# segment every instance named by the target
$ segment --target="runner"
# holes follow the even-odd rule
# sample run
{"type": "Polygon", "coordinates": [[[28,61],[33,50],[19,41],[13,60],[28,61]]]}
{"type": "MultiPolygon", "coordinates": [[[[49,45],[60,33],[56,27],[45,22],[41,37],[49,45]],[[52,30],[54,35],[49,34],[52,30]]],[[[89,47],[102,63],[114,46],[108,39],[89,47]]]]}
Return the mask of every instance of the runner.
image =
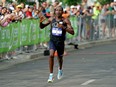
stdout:
{"type": "MultiPolygon", "coordinates": [[[[63,8],[60,6],[59,6],[55,9],[55,13],[54,16],[49,18],[48,21],[47,20],[44,24],[42,21],[40,23],[40,28],[42,29],[48,25],[50,24],[51,25],[50,34],[50,35],[49,49],[50,49],[49,64],[50,74],[48,79],[48,83],[53,82],[53,75],[54,59],[54,54],[56,50],[58,53],[58,63],[59,61],[58,73],[57,78],[60,79],[62,78],[63,72],[62,68],[63,64],[63,57],[64,49],[65,45],[64,44],[66,33],[67,32],[73,35],[74,35],[74,31],[72,25],[71,27],[71,23],[68,18],[64,19],[62,16],[63,12],[63,8]]],[[[41,20],[41,16],[40,19],[41,20]]]]}

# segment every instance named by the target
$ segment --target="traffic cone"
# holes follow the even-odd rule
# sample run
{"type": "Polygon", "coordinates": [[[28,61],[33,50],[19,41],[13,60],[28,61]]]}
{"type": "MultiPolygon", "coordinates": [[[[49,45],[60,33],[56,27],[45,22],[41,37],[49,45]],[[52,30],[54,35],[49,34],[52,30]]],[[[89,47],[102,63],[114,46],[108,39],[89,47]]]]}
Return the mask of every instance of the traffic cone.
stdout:
{"type": "Polygon", "coordinates": [[[57,51],[55,51],[54,56],[57,57],[58,55],[57,51]]]}
{"type": "MultiPolygon", "coordinates": [[[[57,57],[58,55],[57,51],[55,51],[54,56],[57,57]]],[[[66,56],[67,54],[67,52],[65,50],[63,56],[66,56]]]]}

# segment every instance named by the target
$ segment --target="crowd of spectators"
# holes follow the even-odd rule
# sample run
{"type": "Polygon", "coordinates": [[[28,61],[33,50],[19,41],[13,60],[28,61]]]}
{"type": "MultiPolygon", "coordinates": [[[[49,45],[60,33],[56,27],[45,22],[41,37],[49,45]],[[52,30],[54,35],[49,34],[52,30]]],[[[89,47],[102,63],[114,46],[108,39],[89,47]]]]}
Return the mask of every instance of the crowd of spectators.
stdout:
{"type": "Polygon", "coordinates": [[[37,19],[41,10],[42,14],[43,15],[47,18],[48,18],[53,15],[53,11],[56,5],[60,5],[60,3],[58,2],[56,2],[51,5],[49,3],[45,2],[41,3],[39,7],[37,9],[36,3],[32,5],[27,5],[23,3],[24,2],[17,4],[19,3],[14,2],[10,3],[6,3],[6,0],[3,0],[2,4],[1,2],[0,5],[0,26],[5,27],[9,24],[13,22],[16,22],[20,21],[25,18],[28,19],[33,18],[37,19]]]}
{"type": "MultiPolygon", "coordinates": [[[[114,26],[116,25],[115,22],[116,20],[111,20],[113,19],[111,18],[116,19],[115,13],[116,7],[116,2],[112,2],[104,5],[103,6],[96,2],[92,5],[90,6],[84,5],[87,3],[77,4],[78,5],[65,6],[64,9],[63,17],[65,18],[69,17],[73,15],[77,17],[78,21],[80,20],[78,18],[81,16],[82,21],[81,22],[82,26],[84,23],[84,18],[87,17],[88,17],[88,21],[92,20],[90,19],[94,20],[95,25],[97,25],[98,17],[99,15],[101,18],[101,23],[103,23],[103,27],[102,25],[104,36],[105,34],[105,28],[107,24],[105,24],[107,16],[108,17],[110,17],[109,21],[111,22],[109,23],[108,24],[108,28],[112,28],[110,29],[113,34],[114,32],[114,26]]],[[[3,1],[0,5],[0,26],[4,27],[8,25],[10,23],[20,21],[25,18],[33,18],[37,19],[39,15],[40,11],[39,6],[37,9],[36,4],[35,2],[35,4],[30,6],[31,5],[27,5],[23,3],[19,3],[19,4],[15,2],[9,3],[6,4],[6,0],[1,0],[3,1]]],[[[48,2],[44,2],[39,5],[42,7],[41,11],[42,9],[42,14],[47,18],[48,18],[54,14],[54,10],[57,6],[62,5],[62,3],[57,1],[53,2],[52,4],[48,2]]]]}
{"type": "MultiPolygon", "coordinates": [[[[77,26],[79,26],[80,30],[80,35],[78,34],[80,39],[82,39],[83,38],[82,33],[83,29],[87,31],[84,33],[86,33],[84,38],[88,39],[92,39],[93,37],[90,36],[90,33],[95,34],[97,34],[99,30],[98,27],[99,26],[100,26],[104,37],[105,37],[107,33],[106,28],[108,28],[110,32],[109,33],[110,37],[115,37],[116,35],[116,2],[114,2],[108,3],[104,5],[100,5],[100,3],[96,2],[93,5],[87,6],[86,3],[79,4],[75,5],[67,6],[63,6],[64,10],[64,12],[62,16],[65,18],[69,18],[70,16],[74,16],[76,17],[78,22],[77,21],[77,26]],[[86,24],[89,25],[91,25],[89,30],[86,29],[86,24]],[[94,30],[92,33],[91,30],[94,29],[94,30]],[[100,24],[97,22],[100,21],[100,24]]],[[[43,15],[46,18],[50,18],[48,17],[54,16],[54,10],[57,6],[62,5],[62,3],[57,1],[50,3],[46,1],[42,3],[39,3],[39,7],[37,7],[36,3],[32,5],[28,5],[23,3],[11,2],[13,3],[7,3],[6,0],[2,0],[2,2],[0,2],[0,27],[5,27],[9,25],[10,23],[15,22],[20,22],[24,19],[37,19],[41,16],[43,15]]],[[[48,47],[46,46],[48,45],[44,44],[45,47],[48,47]]]]}
{"type": "Polygon", "coordinates": [[[20,21],[25,18],[33,18],[31,17],[36,18],[38,17],[36,17],[37,13],[37,12],[35,8],[30,6],[29,5],[25,7],[25,4],[23,3],[17,4],[13,2],[14,3],[8,3],[7,6],[3,6],[1,3],[0,8],[0,24],[3,28],[4,27],[13,22],[17,22],[20,21]]]}

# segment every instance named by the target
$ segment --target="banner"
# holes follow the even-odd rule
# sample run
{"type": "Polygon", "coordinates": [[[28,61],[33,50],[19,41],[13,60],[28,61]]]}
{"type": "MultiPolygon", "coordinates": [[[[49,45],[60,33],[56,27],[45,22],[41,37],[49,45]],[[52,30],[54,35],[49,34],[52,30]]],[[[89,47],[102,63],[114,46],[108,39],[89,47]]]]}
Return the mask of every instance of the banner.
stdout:
{"type": "MultiPolygon", "coordinates": [[[[22,22],[17,22],[12,23],[5,27],[1,27],[0,25],[0,53],[8,52],[12,50],[14,50],[21,46],[25,46],[30,45],[37,44],[45,42],[48,42],[50,38],[49,39],[50,35],[50,26],[48,26],[44,29],[40,29],[39,26],[39,20],[33,19],[26,19],[22,20],[22,22]]],[[[75,32],[77,32],[77,21],[74,19],[76,19],[75,17],[71,17],[70,19],[73,26],[75,32]]],[[[75,35],[71,35],[67,33],[67,37],[66,35],[67,38],[71,38],[75,37],[76,33],[75,35]]]]}

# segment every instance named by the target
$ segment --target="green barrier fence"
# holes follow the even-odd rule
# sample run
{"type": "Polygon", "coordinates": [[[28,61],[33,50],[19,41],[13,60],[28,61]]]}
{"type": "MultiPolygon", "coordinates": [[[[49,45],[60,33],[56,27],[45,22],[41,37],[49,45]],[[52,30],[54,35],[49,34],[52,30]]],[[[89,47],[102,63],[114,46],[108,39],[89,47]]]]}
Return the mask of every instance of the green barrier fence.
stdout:
{"type": "Polygon", "coordinates": [[[71,24],[73,27],[75,34],[76,35],[72,35],[68,33],[67,34],[67,39],[70,39],[76,37],[77,35],[78,30],[77,25],[77,18],[75,16],[71,16],[73,17],[70,17],[71,24]]]}
{"type": "MultiPolygon", "coordinates": [[[[44,29],[40,29],[39,26],[39,20],[29,19],[26,19],[22,20],[22,22],[12,23],[10,24],[6,27],[0,27],[0,53],[8,52],[12,50],[14,50],[19,47],[22,46],[29,45],[38,44],[42,42],[48,42],[49,40],[50,31],[48,30],[50,30],[50,26],[49,26],[44,29]]],[[[71,17],[70,19],[74,29],[75,33],[78,33],[77,32],[77,22],[76,17],[71,17]]],[[[67,33],[67,36],[65,36],[69,39],[75,37],[76,34],[74,36],[67,33]]]]}

